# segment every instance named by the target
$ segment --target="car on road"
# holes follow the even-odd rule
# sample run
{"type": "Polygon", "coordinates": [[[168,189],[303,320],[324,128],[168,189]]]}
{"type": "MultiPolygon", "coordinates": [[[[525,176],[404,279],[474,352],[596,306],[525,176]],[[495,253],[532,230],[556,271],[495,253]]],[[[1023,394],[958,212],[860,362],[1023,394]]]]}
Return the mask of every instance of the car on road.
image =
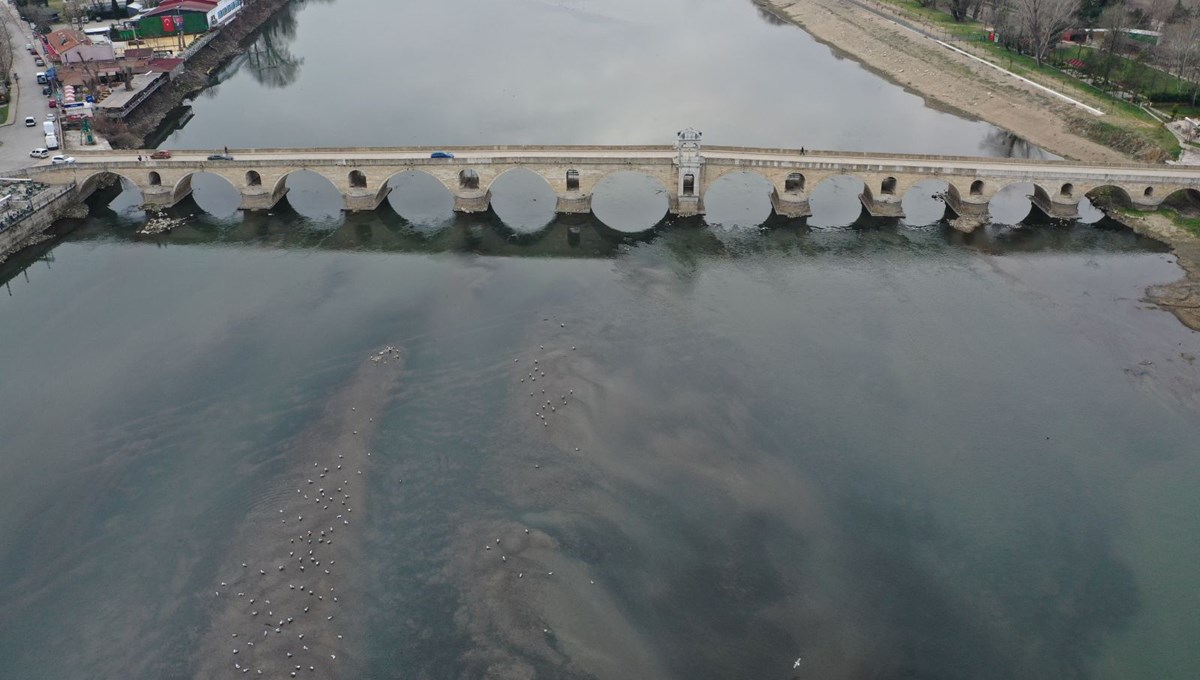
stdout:
{"type": "Polygon", "coordinates": [[[37,125],[37,121],[31,116],[26,116],[24,123],[26,127],[33,127],[37,125]]]}
{"type": "Polygon", "coordinates": [[[54,113],[47,113],[46,116],[46,120],[50,122],[54,122],[56,119],[56,117],[54,113]]]}
{"type": "Polygon", "coordinates": [[[430,158],[437,159],[451,159],[455,157],[453,153],[444,151],[436,151],[430,154],[430,158]]]}
{"type": "Polygon", "coordinates": [[[35,54],[36,52],[33,45],[30,43],[26,43],[25,48],[30,54],[35,54]]]}
{"type": "Polygon", "coordinates": [[[36,148],[30,152],[30,157],[43,159],[49,157],[49,150],[45,148],[36,148]]]}
{"type": "Polygon", "coordinates": [[[169,150],[160,150],[152,153],[150,156],[151,159],[169,159],[173,156],[169,150]]]}
{"type": "Polygon", "coordinates": [[[51,162],[53,165],[66,164],[71,164],[75,163],[75,159],[70,156],[60,155],[56,155],[51,158],[51,162]]]}
{"type": "Polygon", "coordinates": [[[45,96],[49,96],[51,93],[51,88],[49,85],[45,85],[42,90],[42,94],[45,96]]]}
{"type": "Polygon", "coordinates": [[[57,100],[53,98],[48,99],[48,104],[50,108],[56,108],[57,106],[57,100]]]}
{"type": "Polygon", "coordinates": [[[207,160],[214,161],[231,161],[235,159],[231,155],[223,154],[212,154],[207,157],[207,160]]]}

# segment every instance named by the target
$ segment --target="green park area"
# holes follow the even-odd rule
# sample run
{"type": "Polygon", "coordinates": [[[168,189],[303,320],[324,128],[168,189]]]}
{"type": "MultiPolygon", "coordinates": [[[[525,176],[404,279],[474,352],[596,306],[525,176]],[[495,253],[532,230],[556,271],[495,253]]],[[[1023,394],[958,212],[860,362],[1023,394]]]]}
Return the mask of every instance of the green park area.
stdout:
{"type": "MultiPolygon", "coordinates": [[[[1018,19],[1006,13],[1003,20],[1013,26],[997,31],[992,22],[976,21],[964,16],[958,21],[949,10],[954,6],[967,7],[968,3],[932,0],[877,0],[878,4],[909,22],[912,26],[963,48],[1012,72],[1035,81],[1103,110],[1107,115],[1102,118],[1080,115],[1077,123],[1087,138],[1143,160],[1155,162],[1177,157],[1181,151],[1177,139],[1162,125],[1163,121],[1200,112],[1196,105],[1197,83],[1171,74],[1155,63],[1165,61],[1158,53],[1167,49],[1141,41],[1145,36],[1114,32],[1125,37],[1113,46],[1106,37],[1107,31],[1094,33],[1086,45],[1059,42],[1060,35],[1069,29],[1082,38],[1089,34],[1079,27],[1098,23],[1078,14],[1062,24],[1064,28],[1048,34],[1050,45],[1038,62],[1027,38],[1023,38],[1018,19]],[[1007,31],[1008,39],[992,39],[1007,31]]],[[[1136,25],[1132,19],[1126,25],[1136,25]]]]}

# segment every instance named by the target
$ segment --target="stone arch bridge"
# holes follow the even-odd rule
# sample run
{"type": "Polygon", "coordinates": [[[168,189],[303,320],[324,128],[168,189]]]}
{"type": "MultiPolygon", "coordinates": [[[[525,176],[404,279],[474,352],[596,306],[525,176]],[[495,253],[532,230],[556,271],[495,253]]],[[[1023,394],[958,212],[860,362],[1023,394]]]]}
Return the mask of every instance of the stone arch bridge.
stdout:
{"type": "Polygon", "coordinates": [[[325,176],[342,195],[346,211],[374,210],[388,197],[390,178],[410,170],[427,173],[442,183],[453,196],[455,211],[480,212],[489,209],[492,185],[502,174],[521,167],[542,177],[556,194],[558,213],[589,213],[594,189],[609,176],[627,171],[647,175],[661,183],[669,199],[669,212],[681,216],[703,215],[705,194],[721,177],[733,173],[754,173],[767,180],[775,213],[791,218],[810,216],[809,197],[814,187],[830,177],[847,175],[862,180],[861,203],[871,216],[901,217],[903,194],[925,179],[946,182],[943,198],[949,210],[959,217],[986,218],[989,200],[1004,187],[1018,183],[1033,184],[1032,203],[1052,218],[1075,218],[1081,198],[1103,188],[1140,210],[1155,210],[1168,196],[1181,191],[1200,199],[1200,171],[1184,166],[1131,164],[1099,165],[1061,161],[820,151],[712,146],[700,147],[698,132],[684,131],[675,146],[491,146],[446,148],[453,158],[431,158],[430,148],[231,149],[232,160],[208,160],[206,151],[175,151],[171,159],[149,160],[149,152],[125,151],[79,152],[73,165],[37,165],[19,173],[49,184],[75,184],[78,199],[84,200],[112,174],[125,178],[140,190],[148,207],[171,207],[191,194],[191,176],[202,171],[221,176],[241,193],[241,209],[269,210],[287,194],[286,176],[303,169],[325,176]]]}

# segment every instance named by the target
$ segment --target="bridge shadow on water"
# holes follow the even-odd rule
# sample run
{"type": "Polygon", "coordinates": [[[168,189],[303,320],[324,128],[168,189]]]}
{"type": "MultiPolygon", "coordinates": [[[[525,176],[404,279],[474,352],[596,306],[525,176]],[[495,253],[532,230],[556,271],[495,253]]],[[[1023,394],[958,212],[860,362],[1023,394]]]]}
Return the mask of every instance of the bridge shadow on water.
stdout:
{"type": "Polygon", "coordinates": [[[543,228],[530,232],[508,226],[493,210],[477,214],[451,213],[435,220],[411,221],[395,212],[387,201],[376,211],[324,217],[301,214],[284,199],[271,212],[234,212],[227,218],[210,214],[190,197],[160,214],[181,221],[168,234],[140,235],[147,216],[134,202],[112,200],[123,195],[119,186],[98,191],[89,202],[91,214],[86,220],[63,220],[50,232],[62,238],[25,250],[0,267],[0,283],[6,283],[39,260],[44,260],[57,243],[95,241],[126,242],[172,246],[266,248],[383,253],[453,253],[495,257],[615,258],[649,243],[662,245],[685,266],[709,259],[773,256],[864,256],[879,252],[940,253],[949,248],[961,248],[981,254],[1103,252],[1168,252],[1167,245],[1137,235],[1120,223],[1106,217],[1092,224],[1048,218],[1034,211],[1018,225],[987,224],[969,235],[955,230],[946,219],[919,227],[900,219],[872,217],[863,212],[846,226],[811,226],[808,218],[789,219],[774,214],[752,227],[711,224],[701,217],[679,218],[668,215],[648,230],[631,233],[609,227],[593,215],[557,215],[543,228]]]}

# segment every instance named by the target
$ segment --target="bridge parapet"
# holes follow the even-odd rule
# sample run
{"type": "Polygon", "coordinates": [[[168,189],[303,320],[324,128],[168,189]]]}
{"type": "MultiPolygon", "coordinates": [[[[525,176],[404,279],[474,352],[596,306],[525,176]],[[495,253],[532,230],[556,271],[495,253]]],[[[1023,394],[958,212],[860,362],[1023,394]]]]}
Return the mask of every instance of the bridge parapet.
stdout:
{"type": "Polygon", "coordinates": [[[790,218],[811,215],[810,196],[817,186],[835,176],[848,175],[862,182],[861,202],[870,215],[902,217],[902,199],[917,184],[930,179],[945,183],[943,195],[948,208],[957,215],[983,217],[990,201],[1002,188],[1019,182],[1033,185],[1031,202],[1056,218],[1075,216],[1080,199],[1091,192],[1104,192],[1141,209],[1154,209],[1175,191],[1200,191],[1200,172],[1179,166],[1095,165],[1059,161],[830,152],[700,146],[699,132],[683,131],[676,146],[524,146],[452,147],[455,158],[436,159],[420,148],[282,149],[233,150],[235,161],[206,161],[207,152],[176,151],[173,159],[138,161],[121,152],[79,152],[76,165],[30,167],[24,173],[49,183],[76,183],[80,197],[87,197],[107,172],[120,175],[139,187],[149,206],[172,206],[191,192],[193,174],[205,171],[225,178],[242,196],[241,207],[248,210],[270,209],[287,194],[288,175],[303,169],[325,177],[343,197],[346,211],[374,210],[390,195],[392,179],[403,172],[421,172],[436,178],[454,198],[455,209],[464,212],[488,211],[495,182],[507,172],[522,168],[542,177],[557,197],[556,210],[565,213],[588,213],[597,187],[618,173],[631,172],[655,178],[668,196],[671,213],[680,215],[703,214],[705,194],[724,176],[742,171],[765,178],[774,212],[790,218]]]}

